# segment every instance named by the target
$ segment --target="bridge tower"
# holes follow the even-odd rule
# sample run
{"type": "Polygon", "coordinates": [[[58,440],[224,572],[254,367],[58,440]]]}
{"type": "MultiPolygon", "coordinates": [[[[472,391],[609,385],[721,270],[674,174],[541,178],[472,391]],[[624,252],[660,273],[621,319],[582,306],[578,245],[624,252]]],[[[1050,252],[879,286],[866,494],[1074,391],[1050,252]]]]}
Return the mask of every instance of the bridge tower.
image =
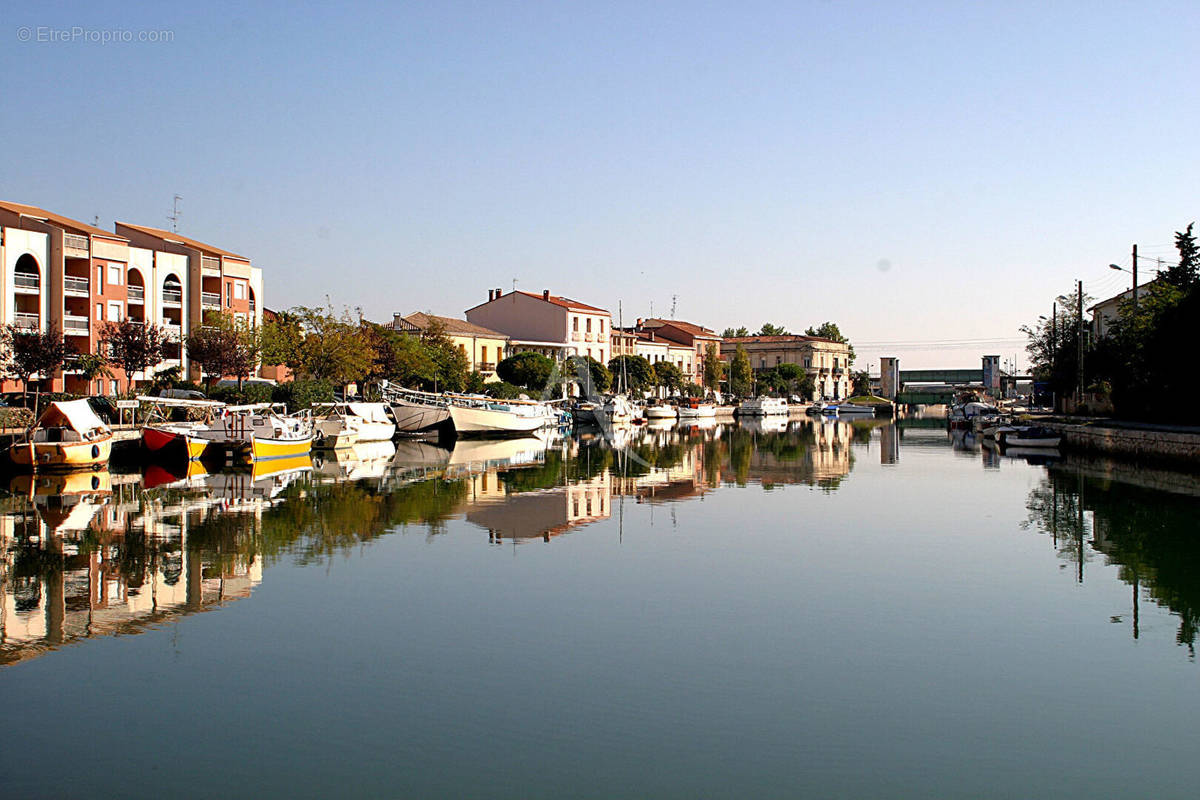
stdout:
{"type": "Polygon", "coordinates": [[[993,399],[1000,399],[1001,375],[1000,363],[1001,357],[998,355],[984,355],[982,358],[982,381],[984,389],[993,399]]]}
{"type": "Polygon", "coordinates": [[[882,357],[880,362],[881,372],[881,394],[885,398],[894,402],[900,390],[899,371],[899,359],[894,357],[882,357]]]}

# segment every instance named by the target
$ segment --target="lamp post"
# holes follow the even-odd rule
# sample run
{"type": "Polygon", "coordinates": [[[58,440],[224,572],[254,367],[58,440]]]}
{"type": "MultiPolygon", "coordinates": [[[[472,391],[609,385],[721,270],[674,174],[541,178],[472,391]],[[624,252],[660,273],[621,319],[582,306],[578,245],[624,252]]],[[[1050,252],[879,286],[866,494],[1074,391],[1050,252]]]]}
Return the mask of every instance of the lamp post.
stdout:
{"type": "Polygon", "coordinates": [[[1109,267],[1115,270],[1131,273],[1133,279],[1132,292],[1133,303],[1136,309],[1138,302],[1138,294],[1137,277],[1136,260],[1132,270],[1127,269],[1117,264],[1110,264],[1109,267]]]}

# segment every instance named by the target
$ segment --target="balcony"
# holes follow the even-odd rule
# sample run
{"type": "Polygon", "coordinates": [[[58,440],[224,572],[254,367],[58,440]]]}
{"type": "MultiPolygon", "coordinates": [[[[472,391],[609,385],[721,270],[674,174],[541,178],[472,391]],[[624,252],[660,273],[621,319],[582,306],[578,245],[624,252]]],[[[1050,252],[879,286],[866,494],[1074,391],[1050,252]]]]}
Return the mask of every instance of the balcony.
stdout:
{"type": "Polygon", "coordinates": [[[40,327],[40,315],[36,313],[20,312],[14,313],[14,324],[16,328],[26,330],[38,330],[40,327]]]}
{"type": "Polygon", "coordinates": [[[255,299],[249,299],[249,311],[253,313],[256,311],[257,305],[255,299]]]}
{"type": "Polygon", "coordinates": [[[63,332],[67,335],[88,335],[90,322],[88,317],[69,314],[64,314],[63,323],[63,332]]]}
{"type": "Polygon", "coordinates": [[[201,292],[201,303],[203,307],[211,307],[220,308],[220,294],[212,292],[201,292]]]}
{"type": "Polygon", "coordinates": [[[487,373],[494,372],[496,367],[496,363],[492,362],[478,362],[477,365],[477,369],[479,372],[483,372],[487,373]]]}
{"type": "Polygon", "coordinates": [[[88,237],[83,235],[64,233],[63,238],[63,244],[64,256],[88,258],[90,254],[89,241],[88,237]]]}
{"type": "Polygon", "coordinates": [[[161,326],[168,337],[177,340],[182,337],[182,329],[180,324],[164,319],[161,324],[161,326]]]}
{"type": "Polygon", "coordinates": [[[592,332],[586,332],[584,335],[584,341],[591,342],[596,341],[595,336],[592,332]]]}
{"type": "Polygon", "coordinates": [[[67,295],[89,297],[90,295],[90,286],[89,279],[85,277],[68,276],[64,276],[64,290],[67,295]]]}
{"type": "Polygon", "coordinates": [[[15,291],[19,293],[37,294],[40,290],[40,276],[35,273],[18,272],[13,275],[15,291]]]}
{"type": "Polygon", "coordinates": [[[127,302],[132,303],[140,303],[144,304],[145,294],[145,290],[143,286],[131,285],[127,287],[127,302]]]}
{"type": "Polygon", "coordinates": [[[220,258],[209,256],[201,256],[202,275],[207,276],[220,277],[220,258]]]}
{"type": "Polygon", "coordinates": [[[181,305],[182,301],[182,289],[163,289],[163,301],[164,305],[181,305]]]}
{"type": "Polygon", "coordinates": [[[582,341],[582,334],[578,331],[573,331],[571,335],[571,341],[582,341]]]}

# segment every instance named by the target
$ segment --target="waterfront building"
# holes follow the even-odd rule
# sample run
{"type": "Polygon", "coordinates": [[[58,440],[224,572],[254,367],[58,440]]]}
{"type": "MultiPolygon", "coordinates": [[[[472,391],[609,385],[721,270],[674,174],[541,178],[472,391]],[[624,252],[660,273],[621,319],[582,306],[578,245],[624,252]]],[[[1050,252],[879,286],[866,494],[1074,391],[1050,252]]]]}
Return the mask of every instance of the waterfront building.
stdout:
{"type": "Polygon", "coordinates": [[[435,320],[440,322],[447,337],[468,359],[468,370],[480,372],[488,382],[498,381],[495,371],[497,363],[506,357],[509,340],[507,335],[468,321],[418,312],[407,315],[393,314],[392,330],[419,336],[427,330],[431,322],[435,320]]]}
{"type": "Polygon", "coordinates": [[[686,354],[681,350],[673,350],[669,359],[683,371],[687,381],[703,385],[704,365],[709,345],[715,346],[718,358],[721,353],[722,339],[719,334],[698,324],[675,319],[650,318],[638,320],[637,325],[638,330],[654,333],[657,338],[666,340],[674,346],[681,346],[691,352],[686,354]]]}
{"type": "Polygon", "coordinates": [[[611,358],[611,316],[608,311],[561,296],[552,295],[548,289],[539,294],[515,290],[505,295],[501,289],[490,289],[487,302],[467,310],[465,314],[469,322],[509,336],[508,355],[524,352],[538,352],[560,361],[572,356],[589,356],[606,365],[611,358]]]}
{"type": "Polygon", "coordinates": [[[849,344],[822,337],[796,335],[758,336],[730,337],[723,339],[721,359],[729,364],[740,344],[748,355],[752,369],[757,372],[786,363],[796,364],[804,368],[813,378],[815,386],[813,399],[840,399],[850,396],[852,382],[850,374],[849,344]]]}
{"type": "MultiPolygon", "coordinates": [[[[1113,325],[1121,317],[1120,310],[1122,304],[1132,299],[1133,292],[1132,288],[1117,295],[1101,301],[1088,308],[1087,311],[1092,314],[1092,331],[1094,338],[1099,339],[1110,334],[1113,325]]],[[[1155,280],[1138,285],[1139,298],[1145,298],[1155,280]]],[[[1069,320],[1061,324],[1067,325],[1072,324],[1069,320]]]]}

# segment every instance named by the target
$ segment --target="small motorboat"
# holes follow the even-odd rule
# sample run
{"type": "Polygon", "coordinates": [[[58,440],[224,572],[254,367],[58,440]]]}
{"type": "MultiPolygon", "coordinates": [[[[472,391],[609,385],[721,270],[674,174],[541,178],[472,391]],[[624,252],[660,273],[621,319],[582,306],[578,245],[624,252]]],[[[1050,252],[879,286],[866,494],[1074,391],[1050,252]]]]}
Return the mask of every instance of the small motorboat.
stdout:
{"type": "Polygon", "coordinates": [[[678,406],[678,415],[679,419],[714,419],[716,415],[716,408],[714,404],[703,400],[699,398],[692,397],[687,399],[678,406]]]}
{"type": "Polygon", "coordinates": [[[314,445],[323,448],[349,447],[358,443],[390,441],[396,432],[396,425],[388,416],[388,407],[386,403],[344,402],[314,404],[314,445]]]}
{"type": "Polygon", "coordinates": [[[788,415],[787,400],[780,398],[758,397],[742,401],[735,411],[735,415],[742,416],[759,416],[788,415]]]}
{"type": "Polygon", "coordinates": [[[874,416],[876,409],[872,406],[858,404],[847,402],[843,402],[837,406],[837,412],[839,416],[848,415],[867,415],[874,416]]]}
{"type": "Polygon", "coordinates": [[[37,471],[45,470],[92,469],[106,465],[110,458],[113,437],[112,430],[94,412],[87,400],[52,401],[30,431],[26,441],[14,443],[8,452],[14,464],[37,471]]]}
{"type": "Polygon", "coordinates": [[[1061,433],[1038,426],[1009,426],[997,427],[994,432],[994,437],[997,443],[1006,448],[1012,447],[1023,448],[1058,448],[1061,443],[1061,433]]]}
{"type": "Polygon", "coordinates": [[[645,406],[643,413],[644,417],[649,421],[674,420],[678,417],[678,413],[675,407],[665,402],[654,402],[645,406]]]}

